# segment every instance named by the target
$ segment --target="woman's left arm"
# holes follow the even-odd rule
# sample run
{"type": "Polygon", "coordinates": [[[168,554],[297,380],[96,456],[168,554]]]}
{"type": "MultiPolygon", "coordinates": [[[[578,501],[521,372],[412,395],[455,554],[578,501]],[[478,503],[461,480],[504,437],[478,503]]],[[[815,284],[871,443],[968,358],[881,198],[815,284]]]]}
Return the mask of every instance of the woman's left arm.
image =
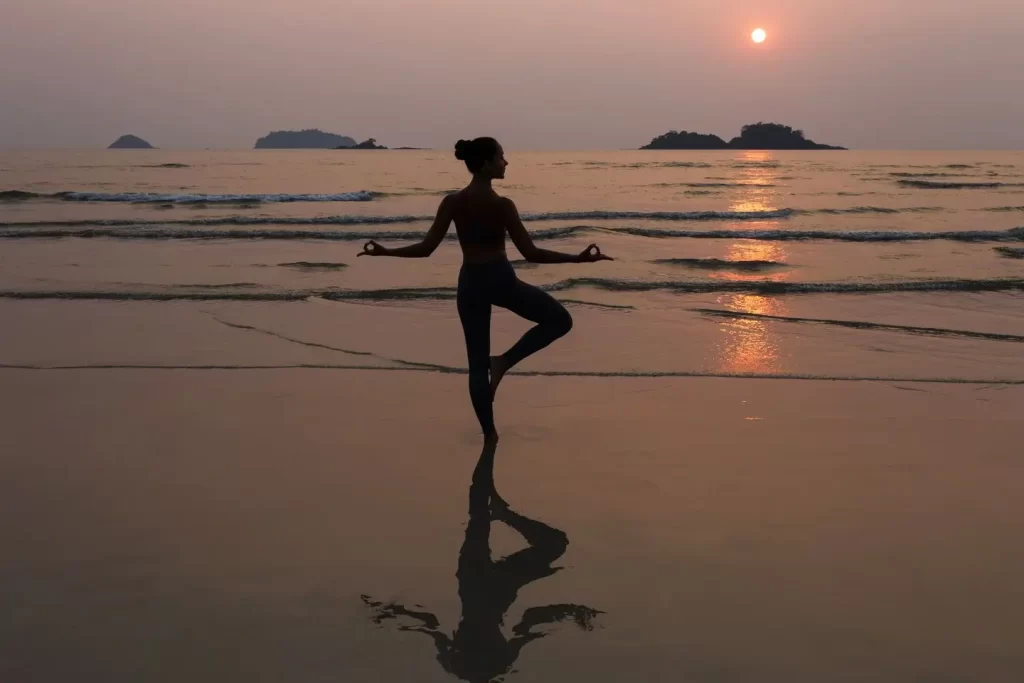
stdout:
{"type": "Polygon", "coordinates": [[[453,219],[453,197],[449,194],[440,202],[433,224],[424,237],[419,243],[402,247],[389,249],[382,246],[374,240],[370,240],[364,245],[363,250],[358,256],[389,256],[407,258],[422,258],[429,257],[440,244],[448,230],[453,219]]]}

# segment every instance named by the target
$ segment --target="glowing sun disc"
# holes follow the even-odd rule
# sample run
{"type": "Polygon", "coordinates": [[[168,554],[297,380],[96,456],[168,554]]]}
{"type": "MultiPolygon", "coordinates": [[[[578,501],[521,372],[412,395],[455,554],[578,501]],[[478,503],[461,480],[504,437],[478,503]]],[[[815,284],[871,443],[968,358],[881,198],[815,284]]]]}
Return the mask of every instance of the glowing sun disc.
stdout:
{"type": "Polygon", "coordinates": [[[764,42],[767,38],[767,34],[764,29],[758,28],[753,31],[751,35],[752,41],[759,44],[764,42]]]}

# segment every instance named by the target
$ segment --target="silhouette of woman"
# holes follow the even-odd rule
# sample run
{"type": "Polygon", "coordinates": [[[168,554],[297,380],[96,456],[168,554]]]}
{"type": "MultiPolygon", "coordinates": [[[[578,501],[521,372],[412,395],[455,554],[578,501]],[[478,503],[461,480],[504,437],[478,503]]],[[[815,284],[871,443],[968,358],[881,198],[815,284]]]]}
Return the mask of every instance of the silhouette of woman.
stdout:
{"type": "Polygon", "coordinates": [[[382,603],[363,594],[362,600],[372,610],[371,619],[378,624],[399,619],[398,630],[425,634],[434,641],[438,661],[448,673],[471,683],[489,683],[511,671],[524,646],[548,634],[534,628],[569,621],[584,631],[592,630],[594,620],[602,611],[578,604],[558,604],[526,608],[520,622],[511,629],[513,637],[507,638],[501,630],[504,617],[516,600],[520,589],[532,582],[553,575],[561,568],[551,566],[568,548],[568,539],[564,532],[511,510],[494,489],[493,472],[495,444],[487,443],[474,474],[469,496],[469,519],[459,557],[457,574],[462,611],[457,629],[451,636],[440,629],[440,621],[434,614],[420,609],[414,610],[397,603],[382,603]],[[529,547],[497,561],[492,560],[489,542],[491,521],[501,521],[524,537],[529,547]]]}
{"type": "Polygon", "coordinates": [[[609,260],[594,243],[576,255],[539,248],[533,242],[525,228],[513,200],[497,195],[492,186],[492,180],[504,178],[507,164],[502,147],[495,139],[459,140],[455,147],[456,158],[463,161],[474,177],[467,187],[443,198],[433,223],[421,243],[398,248],[386,248],[370,239],[359,256],[427,257],[438,247],[453,220],[464,257],[458,280],[457,305],[467,347],[470,398],[487,443],[498,439],[493,417],[493,399],[501,379],[510,368],[569,332],[572,326],[572,318],[562,305],[547,293],[518,279],[507,257],[504,236],[509,236],[524,258],[533,263],[576,263],[609,260]],[[490,357],[490,319],[492,305],[501,307],[537,324],[504,354],[490,357]]]}

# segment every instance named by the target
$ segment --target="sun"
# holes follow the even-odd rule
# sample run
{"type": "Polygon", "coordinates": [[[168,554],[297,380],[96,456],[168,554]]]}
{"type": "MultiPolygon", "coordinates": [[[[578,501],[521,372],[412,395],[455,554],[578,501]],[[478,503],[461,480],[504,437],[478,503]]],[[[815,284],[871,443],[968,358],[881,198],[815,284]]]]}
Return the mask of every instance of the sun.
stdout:
{"type": "Polygon", "coordinates": [[[757,28],[752,32],[751,37],[754,43],[762,43],[767,39],[767,34],[765,30],[761,28],[757,28]]]}

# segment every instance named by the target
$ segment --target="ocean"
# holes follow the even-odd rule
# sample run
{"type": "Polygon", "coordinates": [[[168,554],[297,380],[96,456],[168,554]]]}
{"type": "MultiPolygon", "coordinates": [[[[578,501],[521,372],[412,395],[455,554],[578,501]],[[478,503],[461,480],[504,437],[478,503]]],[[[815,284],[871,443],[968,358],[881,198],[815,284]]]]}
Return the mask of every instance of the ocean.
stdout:
{"type": "MultiPolygon", "coordinates": [[[[1024,152],[618,152],[511,152],[508,176],[496,189],[515,200],[534,238],[547,247],[575,251],[595,241],[615,262],[538,266],[517,261],[521,277],[547,289],[574,309],[589,308],[593,323],[576,330],[588,342],[572,359],[544,353],[527,370],[588,374],[691,374],[959,381],[1024,381],[1022,291],[1024,287],[1024,152]]],[[[411,328],[433,314],[450,324],[459,256],[453,230],[430,260],[355,259],[364,239],[398,244],[422,236],[442,195],[466,183],[466,170],[446,151],[249,151],[54,151],[4,153],[0,158],[0,298],[144,303],[156,309],[173,301],[193,308],[209,302],[273,302],[277,310],[318,300],[399,308],[411,328]]],[[[455,370],[463,365],[460,355],[389,343],[390,357],[455,370]]],[[[316,309],[344,324],[345,308],[316,309]]],[[[374,340],[363,340],[362,353],[376,353],[374,340]]]]}

